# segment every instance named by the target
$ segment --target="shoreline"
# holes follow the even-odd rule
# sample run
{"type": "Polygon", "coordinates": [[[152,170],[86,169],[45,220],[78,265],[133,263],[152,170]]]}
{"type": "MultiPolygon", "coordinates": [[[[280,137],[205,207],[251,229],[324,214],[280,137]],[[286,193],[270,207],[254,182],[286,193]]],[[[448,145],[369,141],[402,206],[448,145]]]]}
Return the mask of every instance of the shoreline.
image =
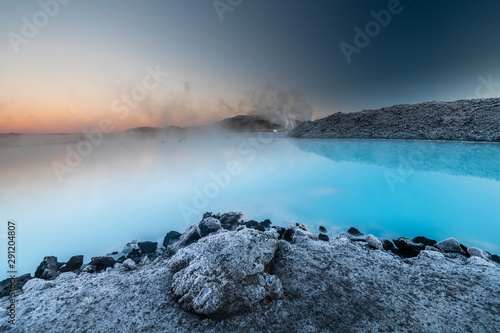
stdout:
{"type": "MultiPolygon", "coordinates": [[[[150,288],[133,274],[138,274],[146,279],[162,276],[154,288],[161,288],[162,294],[154,296],[167,302],[169,314],[187,320],[188,326],[176,327],[182,331],[193,325],[201,331],[231,331],[227,326],[235,317],[245,325],[251,325],[254,316],[258,313],[266,318],[283,315],[275,313],[279,309],[298,315],[299,308],[310,299],[293,288],[309,288],[307,280],[313,279],[321,301],[334,308],[339,307],[333,296],[342,297],[331,289],[337,284],[321,286],[320,280],[329,278],[319,268],[335,267],[333,275],[347,269],[364,270],[363,267],[352,268],[353,262],[362,261],[369,267],[375,265],[381,275],[391,275],[396,267],[403,266],[420,279],[426,276],[426,270],[434,270],[436,285],[460,286],[451,270],[460,270],[464,275],[484,276],[476,281],[468,280],[472,289],[488,294],[488,300],[500,307],[500,257],[475,248],[467,248],[452,238],[439,242],[422,237],[411,239],[401,237],[393,240],[379,239],[372,235],[364,235],[354,227],[331,239],[323,229],[319,234],[308,231],[306,226],[300,223],[288,227],[272,226],[271,221],[243,221],[241,213],[216,214],[206,213],[198,225],[192,225],[183,234],[172,231],[165,236],[163,246],[148,241],[128,243],[121,252],[94,258],[84,265],[83,256],[74,256],[68,263],[58,263],[56,257],[45,257],[36,272],[37,278],[24,281],[23,293],[17,295],[18,326],[30,332],[57,331],[57,327],[41,325],[34,319],[39,316],[48,322],[62,323],[69,314],[57,312],[60,298],[65,299],[65,311],[83,311],[74,298],[86,299],[85,292],[78,291],[91,282],[98,292],[106,294],[122,279],[134,279],[137,288],[150,288]],[[491,283],[484,284],[485,273],[496,283],[497,293],[491,294],[491,283]],[[33,305],[43,302],[41,313],[34,311],[33,305]],[[409,268],[421,266],[416,272],[409,268]],[[207,324],[206,330],[199,327],[207,324]],[[90,281],[101,281],[98,285],[90,281]]],[[[396,280],[375,278],[381,286],[361,287],[358,292],[368,298],[379,292],[381,297],[394,288],[404,293],[395,297],[395,302],[405,299],[403,286],[396,280]]],[[[370,282],[357,275],[340,274],[333,280],[349,285],[370,282]]],[[[332,329],[326,320],[300,327],[292,322],[283,327],[293,330],[309,326],[321,329],[332,329]]],[[[113,296],[104,303],[114,309],[126,295],[121,294],[113,296]]],[[[375,318],[383,331],[389,331],[390,320],[375,318]]],[[[135,305],[144,300],[140,293],[130,293],[129,297],[135,305]]],[[[136,321],[122,318],[125,329],[136,321]]],[[[428,290],[420,290],[421,286],[413,291],[428,297],[428,290]]],[[[87,321],[87,329],[97,329],[97,323],[87,321]]],[[[500,328],[500,323],[493,320],[489,326],[500,328]]],[[[458,295],[473,297],[465,291],[459,290],[458,295]]],[[[0,328],[9,329],[5,321],[0,321],[0,328]]],[[[448,323],[447,327],[455,329],[462,319],[459,323],[448,323]]],[[[2,309],[8,297],[0,298],[2,309]]],[[[105,320],[104,326],[112,323],[113,317],[105,320]]],[[[355,307],[352,298],[343,300],[355,307]]],[[[368,328],[363,326],[351,331],[361,331],[368,328]]],[[[103,306],[102,299],[92,305],[103,306]]],[[[484,310],[488,318],[495,313],[484,310]]],[[[462,306],[476,306],[475,301],[462,306]]],[[[168,328],[157,323],[155,328],[168,328]]],[[[350,327],[348,322],[336,323],[350,327]]],[[[489,331],[476,326],[477,331],[489,331]]],[[[164,316],[158,308],[156,315],[164,316]]],[[[273,332],[287,331],[276,328],[273,332]]]]}

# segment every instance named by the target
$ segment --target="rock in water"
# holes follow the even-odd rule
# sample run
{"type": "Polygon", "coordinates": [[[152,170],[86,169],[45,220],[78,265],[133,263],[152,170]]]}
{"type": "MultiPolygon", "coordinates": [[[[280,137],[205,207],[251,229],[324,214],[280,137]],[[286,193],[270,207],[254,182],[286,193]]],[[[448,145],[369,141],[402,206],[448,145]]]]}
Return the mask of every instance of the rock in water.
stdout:
{"type": "Polygon", "coordinates": [[[167,233],[167,234],[164,238],[163,245],[165,248],[169,245],[173,244],[174,243],[179,239],[182,234],[176,231],[171,231],[167,233]]]}
{"type": "Polygon", "coordinates": [[[283,296],[281,281],[276,276],[266,273],[266,268],[273,259],[278,246],[278,234],[274,231],[260,232],[246,227],[236,232],[223,232],[203,238],[195,244],[180,250],[172,257],[170,265],[173,275],[171,287],[172,293],[183,309],[214,318],[220,318],[246,310],[264,299],[277,299],[283,296]]]}
{"type": "Polygon", "coordinates": [[[395,247],[391,240],[385,239],[384,239],[381,241],[383,246],[384,250],[389,251],[391,251],[395,249],[395,247]]]}
{"type": "Polygon", "coordinates": [[[142,253],[151,253],[156,251],[158,243],[156,242],[149,241],[145,241],[143,242],[139,242],[138,245],[139,248],[142,253]]]}
{"type": "Polygon", "coordinates": [[[430,239],[427,238],[422,236],[414,237],[412,241],[415,243],[421,243],[427,246],[434,246],[437,242],[437,241],[430,239]]]}
{"type": "Polygon", "coordinates": [[[377,250],[383,250],[384,248],[382,243],[378,238],[371,234],[368,234],[365,239],[370,247],[377,250]]]}
{"type": "Polygon", "coordinates": [[[351,236],[360,237],[365,235],[362,233],[357,229],[353,227],[352,227],[348,230],[348,234],[350,234],[351,236]]]}
{"type": "Polygon", "coordinates": [[[321,233],[320,233],[318,237],[318,239],[324,241],[328,242],[329,240],[329,236],[325,234],[321,233]]]}
{"type": "Polygon", "coordinates": [[[453,238],[449,238],[447,239],[442,241],[436,244],[435,246],[444,252],[449,253],[458,253],[465,254],[461,246],[460,242],[453,238]]]}
{"type": "Polygon", "coordinates": [[[323,226],[320,226],[319,229],[320,233],[325,233],[326,234],[327,233],[327,229],[323,226]]]}
{"type": "Polygon", "coordinates": [[[198,226],[200,231],[201,236],[204,237],[210,234],[211,233],[218,231],[221,227],[221,223],[218,219],[211,217],[207,217],[202,219],[198,226]]]}
{"type": "Polygon", "coordinates": [[[70,258],[70,259],[65,265],[60,268],[60,272],[67,272],[76,270],[80,269],[83,264],[83,255],[78,255],[70,258]]]}

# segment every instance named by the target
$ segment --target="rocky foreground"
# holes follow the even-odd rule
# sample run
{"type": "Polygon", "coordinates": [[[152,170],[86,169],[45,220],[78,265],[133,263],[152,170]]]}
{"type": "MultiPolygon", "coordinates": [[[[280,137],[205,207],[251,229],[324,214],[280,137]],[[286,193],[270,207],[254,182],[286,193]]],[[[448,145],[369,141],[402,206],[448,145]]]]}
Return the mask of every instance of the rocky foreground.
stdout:
{"type": "Polygon", "coordinates": [[[500,142],[500,98],[489,98],[487,99],[463,100],[451,102],[430,102],[408,105],[397,105],[374,110],[364,110],[360,112],[348,113],[336,113],[318,120],[301,123],[289,133],[290,136],[300,138],[352,138],[375,139],[445,140],[500,142]]]}
{"type": "MultiPolygon", "coordinates": [[[[240,213],[215,214],[207,213],[198,225],[192,225],[182,234],[172,231],[166,235],[163,246],[158,247],[156,242],[131,242],[119,253],[93,258],[90,263],[83,265],[83,256],[76,256],[66,263],[58,263],[56,257],[45,257],[35,273],[36,278],[24,277],[22,289],[16,296],[16,326],[9,325],[5,316],[0,317],[0,331],[25,332],[373,332],[500,332],[500,258],[477,248],[468,248],[452,238],[438,242],[423,237],[380,240],[372,235],[365,236],[354,228],[333,238],[328,237],[326,228],[321,227],[319,235],[312,233],[301,223],[287,227],[271,227],[271,221],[243,221],[240,213]]],[[[0,299],[3,313],[9,304],[8,295],[0,299]]]]}

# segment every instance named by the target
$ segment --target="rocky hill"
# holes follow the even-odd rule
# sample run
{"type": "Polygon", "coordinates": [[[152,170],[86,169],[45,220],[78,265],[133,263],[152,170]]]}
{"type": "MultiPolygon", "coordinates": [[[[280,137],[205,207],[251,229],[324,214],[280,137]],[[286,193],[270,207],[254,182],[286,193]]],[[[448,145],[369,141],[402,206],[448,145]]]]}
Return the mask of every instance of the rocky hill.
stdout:
{"type": "MultiPolygon", "coordinates": [[[[500,332],[500,258],[476,248],[468,248],[452,238],[437,242],[423,237],[386,240],[363,234],[354,228],[330,238],[325,228],[320,226],[320,234],[312,233],[301,223],[284,227],[271,227],[271,221],[242,221],[240,213],[215,214],[207,213],[199,224],[191,226],[182,234],[172,231],[166,235],[162,247],[153,242],[131,242],[119,253],[94,258],[82,267],[83,256],[76,256],[66,263],[58,263],[56,257],[45,257],[35,273],[36,278],[23,278],[22,292],[17,290],[15,307],[16,325],[9,324],[7,315],[0,317],[0,332],[10,332],[312,332],[500,332]]],[[[6,312],[11,303],[8,295],[0,298],[0,311],[6,312]]]]}
{"type": "Polygon", "coordinates": [[[352,138],[375,139],[445,140],[474,141],[487,141],[500,142],[500,98],[490,98],[488,99],[462,100],[451,102],[428,102],[416,104],[397,105],[374,110],[367,110],[351,113],[336,113],[322,119],[302,123],[289,133],[290,136],[300,138],[352,138]]]}

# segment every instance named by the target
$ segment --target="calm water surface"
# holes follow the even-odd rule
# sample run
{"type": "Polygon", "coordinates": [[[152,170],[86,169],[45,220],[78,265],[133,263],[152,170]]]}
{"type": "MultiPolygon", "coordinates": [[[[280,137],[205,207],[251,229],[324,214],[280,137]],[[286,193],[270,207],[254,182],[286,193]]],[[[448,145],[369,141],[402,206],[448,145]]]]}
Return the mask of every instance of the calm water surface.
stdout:
{"type": "Polygon", "coordinates": [[[285,225],[301,221],[316,231],[319,225],[325,225],[333,236],[353,225],[363,232],[389,238],[400,236],[412,237],[423,235],[439,240],[452,236],[469,246],[477,246],[492,252],[500,253],[500,144],[435,142],[348,140],[301,140],[273,137],[226,136],[203,138],[136,137],[118,136],[107,138],[82,159],[80,164],[58,178],[53,168],[54,161],[65,166],[69,148],[78,150],[79,136],[50,136],[0,137],[0,222],[0,237],[4,260],[0,267],[3,279],[6,275],[6,225],[9,218],[18,222],[18,273],[33,272],[45,255],[56,255],[60,261],[66,261],[73,255],[84,254],[86,263],[93,256],[121,250],[126,242],[135,239],[161,241],[168,230],[184,231],[190,224],[197,223],[205,211],[219,212],[242,211],[248,219],[262,220],[269,217],[274,224],[285,225]]]}

